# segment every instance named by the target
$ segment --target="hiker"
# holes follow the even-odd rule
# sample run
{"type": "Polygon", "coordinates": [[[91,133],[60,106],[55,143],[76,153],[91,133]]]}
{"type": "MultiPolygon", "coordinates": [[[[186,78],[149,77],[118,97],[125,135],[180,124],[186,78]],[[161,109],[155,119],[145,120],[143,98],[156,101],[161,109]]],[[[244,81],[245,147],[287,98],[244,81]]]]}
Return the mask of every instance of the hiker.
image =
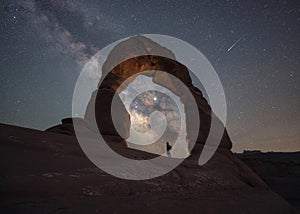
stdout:
{"type": "Polygon", "coordinates": [[[166,144],[167,156],[170,157],[171,157],[171,155],[170,151],[172,148],[172,147],[168,141],[166,144]]]}

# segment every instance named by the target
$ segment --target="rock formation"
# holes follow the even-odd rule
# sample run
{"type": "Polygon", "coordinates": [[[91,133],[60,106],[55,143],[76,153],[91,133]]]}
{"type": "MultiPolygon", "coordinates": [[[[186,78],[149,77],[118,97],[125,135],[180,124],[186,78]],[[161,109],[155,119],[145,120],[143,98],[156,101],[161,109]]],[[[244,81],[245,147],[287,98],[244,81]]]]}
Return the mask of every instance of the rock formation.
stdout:
{"type": "MultiPolygon", "coordinates": [[[[187,86],[196,102],[201,122],[195,145],[189,157],[175,169],[163,176],[149,180],[134,181],[126,180],[121,180],[105,173],[90,163],[79,147],[74,136],[28,130],[15,127],[0,127],[6,131],[0,133],[1,141],[5,144],[4,148],[17,154],[24,149],[24,153],[16,159],[6,155],[1,156],[1,162],[5,162],[12,167],[4,167],[4,171],[7,176],[1,183],[2,189],[13,198],[6,201],[7,206],[17,201],[23,203],[28,199],[42,203],[40,197],[46,198],[44,204],[39,205],[39,211],[45,208],[58,206],[69,211],[75,209],[79,212],[86,211],[137,213],[196,213],[200,212],[207,213],[291,213],[290,206],[281,198],[270,190],[262,180],[230,151],[232,143],[225,129],[221,143],[213,157],[203,166],[198,166],[198,157],[202,150],[210,128],[211,117],[215,117],[200,90],[193,86],[187,67],[175,61],[174,54],[145,37],[139,37],[132,40],[126,40],[114,48],[103,66],[103,75],[104,79],[92,96],[83,121],[91,128],[90,122],[92,117],[91,106],[95,102],[95,120],[101,133],[105,136],[107,143],[117,152],[132,159],[149,159],[156,156],[153,154],[127,148],[116,142],[118,137],[127,138],[129,133],[130,121],[129,115],[125,108],[120,101],[118,118],[122,123],[118,133],[114,127],[110,110],[112,97],[126,89],[126,84],[121,84],[130,77],[143,71],[156,83],[166,87],[180,98],[181,102],[188,105],[190,97],[180,93],[175,82],[170,80],[169,74],[174,75],[187,86]],[[157,49],[164,52],[168,57],[152,56],[150,52],[157,49]],[[131,55],[133,48],[143,49],[145,55],[139,56],[131,55]],[[117,65],[113,64],[111,56],[124,62],[117,65]],[[73,207],[63,201],[72,201],[73,207]],[[165,71],[163,75],[156,70],[165,71]],[[43,161],[36,162],[40,157],[43,161]],[[52,202],[48,197],[55,198],[52,202]],[[41,144],[41,138],[46,142],[41,144]]],[[[68,130],[67,134],[72,135],[71,121],[65,119],[62,125],[47,130],[62,133],[61,130],[68,130]]],[[[194,133],[192,115],[187,108],[185,112],[187,116],[187,132],[189,138],[194,133]]],[[[23,207],[19,204],[15,209],[23,207]]],[[[33,207],[30,203],[27,207],[33,207]]]]}
{"type": "MultiPolygon", "coordinates": [[[[93,93],[90,104],[88,105],[85,117],[88,121],[93,121],[93,112],[91,105],[95,103],[96,120],[100,130],[104,134],[118,134],[113,126],[110,109],[113,92],[117,93],[121,93],[134,78],[128,81],[128,78],[136,76],[143,72],[143,74],[151,77],[153,82],[168,89],[180,98],[181,102],[185,105],[186,123],[188,137],[201,144],[205,144],[210,128],[211,117],[216,117],[211,111],[211,108],[199,89],[193,85],[188,69],[183,65],[176,61],[174,54],[169,50],[165,48],[145,37],[139,36],[128,39],[120,43],[112,50],[104,64],[102,70],[102,83],[98,86],[98,90],[93,93]],[[189,109],[189,104],[195,99],[198,109],[201,122],[199,130],[194,130],[195,124],[195,112],[189,109]],[[181,81],[190,91],[193,97],[191,97],[181,89],[179,81],[181,81]],[[156,56],[151,54],[159,52],[169,57],[156,56]],[[136,49],[144,55],[138,56],[134,55],[136,49]],[[120,64],[114,65],[115,60],[123,61],[120,64]],[[106,97],[109,90],[111,92],[110,99],[106,97]],[[108,106],[106,110],[103,110],[104,106],[108,106]],[[171,75],[175,76],[177,78],[171,78],[171,75]],[[105,123],[105,127],[100,125],[105,123]],[[106,94],[104,99],[103,93],[106,94]]],[[[124,112],[124,115],[119,115],[121,121],[125,122],[121,125],[123,132],[121,135],[128,136],[128,132],[130,125],[126,111],[120,103],[120,112],[124,112]]],[[[232,144],[226,130],[221,141],[220,147],[230,149],[232,144]]],[[[221,127],[221,121],[219,121],[221,127]]]]}

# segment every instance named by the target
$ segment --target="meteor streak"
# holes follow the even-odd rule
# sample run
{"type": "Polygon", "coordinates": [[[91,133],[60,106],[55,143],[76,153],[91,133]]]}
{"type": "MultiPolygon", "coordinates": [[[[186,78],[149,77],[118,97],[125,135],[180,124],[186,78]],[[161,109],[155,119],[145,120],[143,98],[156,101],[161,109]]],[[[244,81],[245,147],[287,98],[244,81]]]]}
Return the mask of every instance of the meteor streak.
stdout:
{"type": "Polygon", "coordinates": [[[230,46],[227,50],[227,52],[228,52],[236,46],[241,40],[245,35],[246,34],[243,35],[230,46]]]}

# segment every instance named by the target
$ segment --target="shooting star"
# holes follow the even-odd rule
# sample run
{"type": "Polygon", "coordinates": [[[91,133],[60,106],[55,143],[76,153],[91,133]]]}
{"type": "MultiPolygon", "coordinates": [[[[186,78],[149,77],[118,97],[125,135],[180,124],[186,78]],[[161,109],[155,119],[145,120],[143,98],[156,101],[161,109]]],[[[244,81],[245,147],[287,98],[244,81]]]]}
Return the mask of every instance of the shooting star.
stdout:
{"type": "Polygon", "coordinates": [[[245,35],[246,34],[243,35],[230,46],[227,50],[227,52],[228,52],[236,46],[241,40],[245,35]]]}

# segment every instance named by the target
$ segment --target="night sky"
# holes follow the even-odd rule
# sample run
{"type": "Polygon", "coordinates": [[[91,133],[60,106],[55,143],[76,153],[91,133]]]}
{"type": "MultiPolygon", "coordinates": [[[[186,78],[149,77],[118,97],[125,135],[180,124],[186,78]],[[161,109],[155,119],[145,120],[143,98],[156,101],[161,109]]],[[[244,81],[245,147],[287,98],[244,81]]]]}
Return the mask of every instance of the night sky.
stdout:
{"type": "Polygon", "coordinates": [[[213,0],[197,1],[193,0],[175,1],[89,1],[85,0],[63,1],[10,1],[2,0],[0,11],[0,93],[1,97],[0,122],[10,124],[40,129],[42,130],[59,123],[62,118],[71,116],[72,97],[75,84],[80,71],[89,58],[99,50],[114,41],[133,35],[145,33],[169,35],[183,40],[195,46],[206,56],[214,67],[224,87],[228,108],[227,128],[233,141],[235,151],[259,149],[265,151],[291,151],[300,150],[300,67],[299,63],[300,49],[300,1],[265,1],[261,0],[239,1],[217,1],[213,0]]]}

